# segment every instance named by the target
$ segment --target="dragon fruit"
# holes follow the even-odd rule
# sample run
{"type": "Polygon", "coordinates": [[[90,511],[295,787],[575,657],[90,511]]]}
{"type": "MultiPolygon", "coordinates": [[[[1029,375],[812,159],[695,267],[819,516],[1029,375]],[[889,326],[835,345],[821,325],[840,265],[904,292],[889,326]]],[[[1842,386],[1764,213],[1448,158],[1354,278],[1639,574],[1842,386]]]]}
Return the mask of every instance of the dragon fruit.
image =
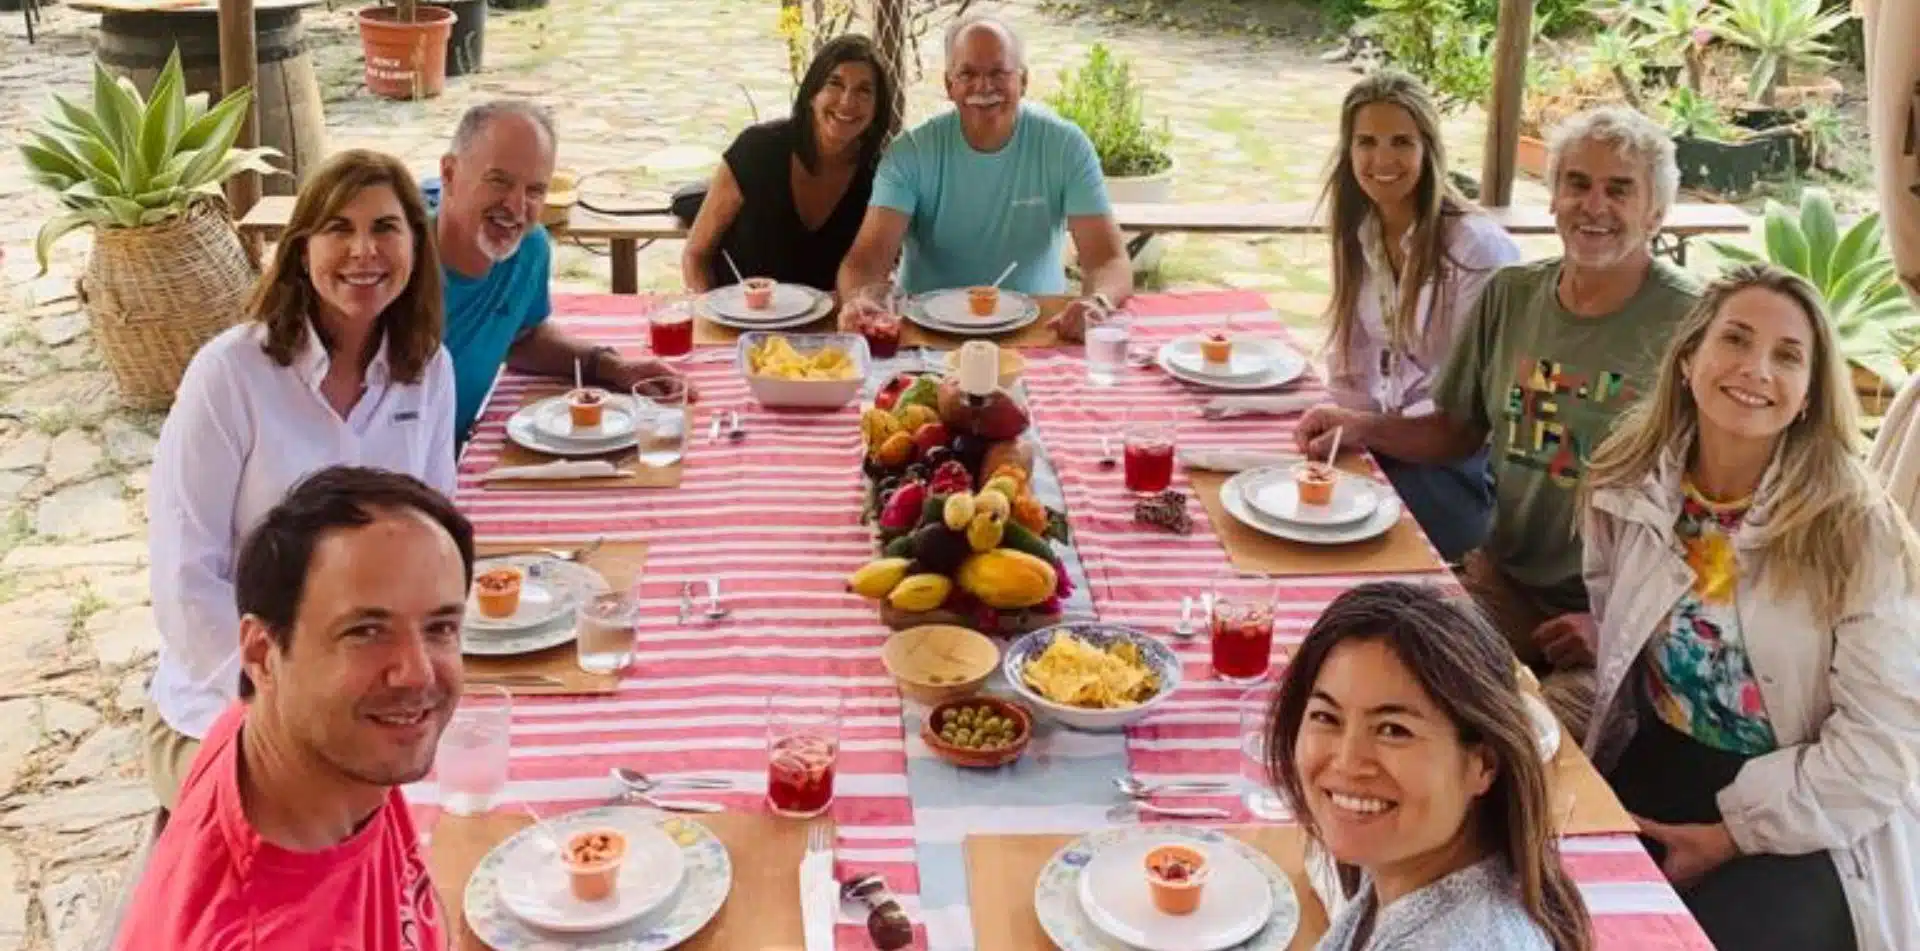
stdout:
{"type": "Polygon", "coordinates": [[[928,486],[918,482],[906,482],[901,485],[888,497],[878,519],[882,530],[904,532],[913,529],[918,522],[928,493],[928,486]]]}
{"type": "Polygon", "coordinates": [[[950,460],[941,464],[933,473],[928,486],[933,493],[950,495],[955,493],[972,491],[972,477],[964,464],[956,460],[950,460]]]}

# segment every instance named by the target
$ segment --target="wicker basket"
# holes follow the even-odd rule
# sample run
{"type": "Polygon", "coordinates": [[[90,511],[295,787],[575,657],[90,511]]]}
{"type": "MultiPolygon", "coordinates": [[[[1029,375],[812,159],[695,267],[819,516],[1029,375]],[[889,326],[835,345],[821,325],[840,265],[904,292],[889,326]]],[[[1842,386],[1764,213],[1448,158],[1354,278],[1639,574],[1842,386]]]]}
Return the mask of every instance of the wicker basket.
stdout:
{"type": "Polygon", "coordinates": [[[256,270],[242,245],[222,202],[207,200],[196,203],[187,213],[164,223],[142,228],[96,228],[87,268],[76,289],[88,313],[95,339],[127,405],[143,409],[163,409],[170,405],[188,363],[203,343],[236,322],[256,277],[256,270]]]}

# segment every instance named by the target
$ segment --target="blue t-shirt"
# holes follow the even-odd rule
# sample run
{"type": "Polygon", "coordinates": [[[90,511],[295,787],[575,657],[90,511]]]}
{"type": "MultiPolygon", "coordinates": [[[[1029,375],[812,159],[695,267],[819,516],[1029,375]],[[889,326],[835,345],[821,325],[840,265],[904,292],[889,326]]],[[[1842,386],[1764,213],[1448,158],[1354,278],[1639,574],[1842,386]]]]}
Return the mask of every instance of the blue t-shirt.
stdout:
{"type": "Polygon", "coordinates": [[[911,294],[991,283],[1011,261],[1019,264],[1001,286],[1029,294],[1057,294],[1067,291],[1062,255],[1068,217],[1110,214],[1110,205],[1096,152],[1085,133],[1044,106],[1022,102],[1013,137],[996,153],[977,152],[964,138],[958,112],[950,111],[934,117],[896,139],[880,163],[870,205],[898,210],[910,217],[900,279],[911,294]]]}
{"type": "Polygon", "coordinates": [[[464,443],[514,342],[546,320],[552,311],[549,292],[551,252],[550,238],[543,226],[533,226],[510,257],[495,263],[481,278],[464,277],[443,264],[445,315],[444,343],[454,363],[457,398],[455,436],[464,443]]]}

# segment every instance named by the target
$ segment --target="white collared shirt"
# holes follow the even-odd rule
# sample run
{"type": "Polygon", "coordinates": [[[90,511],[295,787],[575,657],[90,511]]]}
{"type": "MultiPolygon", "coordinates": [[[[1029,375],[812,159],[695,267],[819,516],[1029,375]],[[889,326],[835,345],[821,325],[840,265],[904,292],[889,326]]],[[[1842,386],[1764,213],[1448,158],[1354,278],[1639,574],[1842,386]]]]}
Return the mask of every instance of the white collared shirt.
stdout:
{"type": "MultiPolygon", "coordinates": [[[[1408,350],[1394,355],[1383,304],[1398,307],[1400,290],[1386,257],[1378,219],[1370,215],[1362,224],[1361,243],[1366,260],[1361,286],[1355,301],[1355,322],[1349,366],[1354,375],[1347,385],[1355,393],[1342,403],[1357,402],[1379,412],[1420,415],[1433,411],[1429,393],[1456,335],[1497,269],[1520,260],[1520,249],[1500,225],[1484,214],[1468,213],[1451,220],[1446,249],[1451,286],[1444,313],[1434,313],[1434,282],[1421,288],[1416,305],[1416,338],[1408,350]],[[1435,329],[1437,344],[1428,344],[1427,327],[1435,320],[1444,322],[1435,329]]],[[[1402,250],[1410,256],[1411,229],[1402,239],[1402,250]]]]}
{"type": "Polygon", "coordinates": [[[248,323],[230,328],[207,343],[191,361],[159,438],[148,496],[150,573],[162,650],[150,693],[160,716],[178,732],[200,738],[237,694],[240,665],[234,577],[236,555],[247,534],[296,482],[312,472],[336,464],[372,466],[410,474],[451,497],[455,485],[454,439],[455,387],[451,359],[443,346],[429,361],[418,384],[393,383],[385,341],[366,371],[365,390],[345,420],[340,417],[319,392],[329,365],[328,354],[310,329],[291,366],[279,367],[263,350],[265,325],[248,323]]]}

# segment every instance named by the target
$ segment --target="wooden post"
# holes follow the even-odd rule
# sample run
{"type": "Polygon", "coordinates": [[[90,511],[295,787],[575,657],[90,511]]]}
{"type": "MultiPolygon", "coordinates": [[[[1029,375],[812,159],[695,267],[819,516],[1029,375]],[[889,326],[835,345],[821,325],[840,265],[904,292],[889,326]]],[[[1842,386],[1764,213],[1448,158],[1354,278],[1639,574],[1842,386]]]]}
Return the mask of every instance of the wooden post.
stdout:
{"type": "Polygon", "coordinates": [[[1480,202],[1489,207],[1503,207],[1511,203],[1525,74],[1531,36],[1532,0],[1501,0],[1498,16],[1494,54],[1494,87],[1487,119],[1480,202]]]}
{"type": "Polygon", "coordinates": [[[873,0],[874,41],[881,57],[891,65],[894,73],[893,92],[894,115],[904,124],[906,112],[904,91],[911,80],[909,73],[911,65],[908,58],[908,29],[909,13],[906,0],[873,0]]]}
{"type": "MultiPolygon", "coordinates": [[[[253,0],[219,0],[218,21],[222,96],[241,88],[257,89],[257,54],[253,0]]],[[[258,173],[244,172],[229,179],[226,185],[227,196],[236,220],[249,212],[261,195],[261,185],[258,173]]],[[[258,104],[256,96],[250,103],[235,144],[239,149],[258,146],[258,104]]]]}

